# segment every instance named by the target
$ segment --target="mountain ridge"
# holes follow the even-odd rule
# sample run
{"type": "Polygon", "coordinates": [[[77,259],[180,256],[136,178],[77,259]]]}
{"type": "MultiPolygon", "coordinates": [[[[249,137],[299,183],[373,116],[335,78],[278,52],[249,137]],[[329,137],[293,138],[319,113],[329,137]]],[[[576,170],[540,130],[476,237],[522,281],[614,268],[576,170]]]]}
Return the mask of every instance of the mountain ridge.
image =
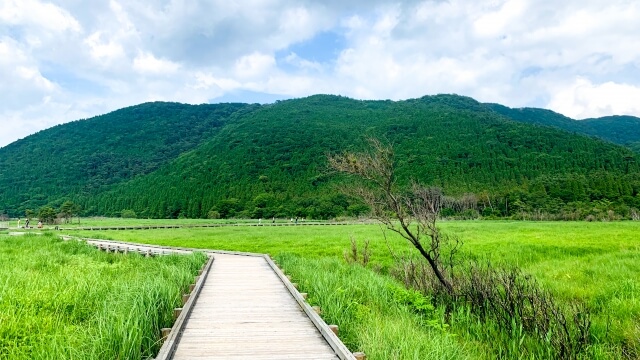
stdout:
{"type": "MultiPolygon", "coordinates": [[[[0,210],[13,215],[45,205],[57,206],[68,199],[81,204],[86,215],[116,215],[126,208],[146,217],[181,217],[231,216],[260,217],[302,215],[319,218],[360,214],[363,210],[360,205],[336,192],[341,180],[328,175],[324,158],[327,153],[363,149],[366,135],[388,140],[396,146],[399,178],[404,182],[413,177],[426,184],[438,186],[454,196],[470,192],[501,198],[503,208],[494,215],[513,216],[509,203],[521,201],[524,209],[537,207],[549,212],[553,200],[563,204],[607,200],[620,206],[636,206],[638,162],[635,153],[604,141],[558,129],[540,119],[534,124],[524,120],[541,111],[519,111],[495,104],[482,104],[471,98],[454,95],[435,95],[401,101],[357,100],[335,95],[314,95],[307,98],[284,100],[268,105],[244,104],[188,105],[173,103],[146,103],[72,124],[59,125],[23,142],[0,149],[0,210]],[[46,152],[48,157],[40,161],[59,160],[55,166],[41,166],[28,170],[20,169],[25,156],[41,156],[46,152]],[[543,190],[545,203],[537,204],[535,199],[543,190]],[[73,144],[79,141],[83,144],[78,151],[73,144]]],[[[545,110],[544,115],[555,121],[561,115],[545,110]]]]}
{"type": "Polygon", "coordinates": [[[617,115],[577,120],[565,116],[547,109],[531,108],[510,108],[503,105],[490,103],[485,103],[484,105],[501,114],[513,120],[538,125],[557,127],[564,130],[583,134],[598,137],[605,140],[637,150],[640,143],[640,118],[627,115],[617,115]]]}

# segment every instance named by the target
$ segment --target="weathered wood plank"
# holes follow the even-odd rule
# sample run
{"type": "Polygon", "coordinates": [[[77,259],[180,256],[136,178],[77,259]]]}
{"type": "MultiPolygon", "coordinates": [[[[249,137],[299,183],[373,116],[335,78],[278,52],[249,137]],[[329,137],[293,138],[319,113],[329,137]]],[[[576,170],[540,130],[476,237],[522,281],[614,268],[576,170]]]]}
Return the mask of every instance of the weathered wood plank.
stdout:
{"type": "Polygon", "coordinates": [[[175,351],[174,359],[238,359],[242,358],[261,359],[339,359],[313,324],[263,257],[254,257],[220,254],[216,254],[216,260],[213,264],[207,282],[203,287],[195,307],[184,330],[182,338],[175,351]]]}

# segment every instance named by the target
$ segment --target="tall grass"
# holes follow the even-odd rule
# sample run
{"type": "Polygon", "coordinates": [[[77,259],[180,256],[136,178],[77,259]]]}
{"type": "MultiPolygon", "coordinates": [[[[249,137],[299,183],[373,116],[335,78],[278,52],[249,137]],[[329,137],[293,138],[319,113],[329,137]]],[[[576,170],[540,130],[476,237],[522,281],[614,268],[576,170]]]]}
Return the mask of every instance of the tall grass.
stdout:
{"type": "Polygon", "coordinates": [[[477,357],[477,351],[461,342],[449,331],[443,321],[442,314],[430,305],[430,301],[418,292],[405,289],[402,285],[385,276],[380,275],[356,264],[349,265],[338,259],[329,259],[307,260],[291,255],[283,255],[276,257],[286,273],[291,275],[294,281],[298,282],[301,290],[309,294],[308,300],[311,304],[321,306],[322,316],[326,322],[338,325],[341,340],[352,350],[364,351],[370,360],[428,359],[469,359],[477,357]]]}
{"type": "Polygon", "coordinates": [[[50,235],[36,236],[27,235],[20,237],[0,236],[0,347],[0,358],[13,359],[148,359],[160,349],[160,328],[172,326],[173,307],[179,306],[181,293],[187,288],[206,258],[203,254],[146,258],[136,254],[106,254],[81,242],[64,242],[50,235]]]}
{"type": "MultiPolygon", "coordinates": [[[[463,250],[466,255],[519,267],[532,276],[562,302],[580,301],[587,304],[592,311],[591,333],[593,346],[588,349],[586,356],[599,359],[640,358],[640,242],[640,222],[607,222],[603,223],[565,222],[471,221],[447,221],[441,223],[443,230],[459,235],[465,242],[463,250]]],[[[102,235],[115,239],[168,245],[268,253],[290,253],[311,261],[326,258],[342,260],[352,237],[360,241],[369,239],[371,252],[370,267],[385,273],[394,266],[395,260],[390,254],[387,244],[399,256],[411,251],[404,240],[388,234],[388,244],[384,239],[379,227],[374,225],[331,227],[244,227],[103,232],[102,235]]],[[[491,325],[464,318],[462,308],[453,326],[456,333],[484,348],[495,342],[495,333],[490,331],[491,325]]],[[[492,356],[507,358],[506,352],[496,348],[492,356]]],[[[82,231],[81,235],[99,237],[99,233],[82,231]]]]}

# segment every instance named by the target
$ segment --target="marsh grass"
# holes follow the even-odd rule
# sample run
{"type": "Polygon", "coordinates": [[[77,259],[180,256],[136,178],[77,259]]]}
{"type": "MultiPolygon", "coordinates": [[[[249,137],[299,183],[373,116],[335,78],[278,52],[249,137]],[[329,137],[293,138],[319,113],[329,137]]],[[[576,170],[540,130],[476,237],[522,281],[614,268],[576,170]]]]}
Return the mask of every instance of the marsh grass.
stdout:
{"type": "MultiPolygon", "coordinates": [[[[585,356],[598,359],[640,359],[640,237],[640,222],[529,222],[507,221],[445,221],[440,224],[445,231],[459,235],[464,241],[463,253],[468,256],[519,267],[532,276],[561,301],[578,300],[587,304],[592,311],[592,345],[585,356]]],[[[388,234],[386,242],[378,225],[354,225],[352,226],[252,227],[206,228],[102,232],[75,232],[78,235],[156,244],[277,254],[286,253],[299,257],[301,261],[314,261],[329,258],[344,262],[344,252],[351,247],[350,239],[362,240],[369,239],[371,253],[369,267],[386,274],[396,263],[387,246],[399,255],[410,254],[411,250],[403,240],[388,234]]],[[[497,333],[488,330],[493,326],[489,323],[479,324],[473,318],[463,318],[464,309],[460,309],[458,320],[451,325],[455,333],[480,348],[489,348],[497,333]]],[[[507,358],[507,350],[496,348],[488,350],[491,357],[507,358]]]]}
{"type": "MultiPolygon", "coordinates": [[[[156,226],[171,225],[173,226],[192,225],[227,224],[258,224],[258,219],[189,219],[185,218],[177,219],[150,219],[95,217],[90,217],[86,218],[74,218],[68,223],[61,223],[58,225],[65,228],[84,227],[139,226],[156,226]]],[[[276,218],[276,224],[290,223],[290,219],[276,218]]],[[[272,223],[272,219],[261,219],[261,224],[266,226],[272,223]]],[[[305,223],[322,222],[327,222],[325,221],[311,220],[305,219],[305,223]]],[[[8,224],[12,227],[16,227],[17,223],[15,219],[8,224]]],[[[51,228],[55,226],[47,226],[51,228]]]]}
{"type": "Polygon", "coordinates": [[[0,358],[13,359],[145,359],[154,356],[160,346],[160,328],[172,326],[173,307],[180,305],[180,295],[188,286],[206,258],[203,254],[146,258],[136,254],[107,254],[80,242],[64,242],[51,235],[40,236],[26,235],[19,237],[0,236],[0,354],[0,358]]]}
{"type": "Polygon", "coordinates": [[[322,316],[327,323],[338,325],[341,340],[353,351],[364,351],[367,355],[367,359],[375,360],[426,359],[471,359],[477,356],[477,351],[464,342],[460,342],[454,334],[450,333],[442,320],[442,313],[431,306],[429,300],[417,292],[405,289],[402,285],[386,276],[375,273],[357,264],[349,265],[338,259],[316,259],[310,260],[287,254],[276,257],[285,272],[291,275],[298,284],[301,290],[309,294],[309,304],[321,306],[322,316]]]}

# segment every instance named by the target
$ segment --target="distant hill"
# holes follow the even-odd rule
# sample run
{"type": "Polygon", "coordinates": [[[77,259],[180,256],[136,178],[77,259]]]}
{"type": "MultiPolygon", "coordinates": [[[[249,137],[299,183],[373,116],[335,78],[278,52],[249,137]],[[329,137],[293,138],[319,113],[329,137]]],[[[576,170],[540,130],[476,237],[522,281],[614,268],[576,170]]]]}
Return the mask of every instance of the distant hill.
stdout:
{"type": "Polygon", "coordinates": [[[513,120],[532,124],[550,126],[556,127],[568,131],[597,137],[611,142],[629,147],[635,150],[640,149],[640,118],[629,116],[610,116],[599,118],[580,120],[574,120],[549,110],[532,108],[524,108],[514,109],[498,104],[484,104],[489,108],[513,120]]]}
{"type": "Polygon", "coordinates": [[[251,107],[245,104],[199,105],[195,106],[175,103],[147,103],[126,108],[104,115],[56,126],[27,137],[0,149],[0,209],[35,209],[49,203],[56,205],[66,196],[90,196],[109,186],[153,171],[209,138],[222,128],[232,114],[251,107]]]}
{"type": "Polygon", "coordinates": [[[339,96],[317,95],[266,105],[226,104],[193,106],[169,103],[143,104],[98,117],[59,126],[39,133],[0,149],[0,205],[11,215],[48,204],[55,206],[68,199],[80,204],[87,215],[116,215],[126,208],[143,217],[279,217],[300,216],[318,218],[360,214],[367,209],[340,194],[339,188],[344,180],[333,175],[326,167],[326,154],[363,148],[366,135],[386,139],[396,147],[399,180],[407,183],[410,178],[442,188],[452,197],[472,193],[484,215],[509,216],[522,212],[542,211],[556,213],[581,210],[580,217],[591,211],[608,211],[601,206],[628,213],[630,207],[640,207],[637,194],[640,190],[639,167],[636,154],[626,148],[601,140],[543,125],[560,122],[558,114],[539,109],[515,110],[455,95],[437,95],[402,101],[361,101],[339,96]]]}
{"type": "Polygon", "coordinates": [[[640,150],[640,118],[629,116],[609,116],[600,118],[577,121],[585,127],[585,133],[592,135],[597,136],[615,143],[627,146],[635,150],[640,150]]]}

